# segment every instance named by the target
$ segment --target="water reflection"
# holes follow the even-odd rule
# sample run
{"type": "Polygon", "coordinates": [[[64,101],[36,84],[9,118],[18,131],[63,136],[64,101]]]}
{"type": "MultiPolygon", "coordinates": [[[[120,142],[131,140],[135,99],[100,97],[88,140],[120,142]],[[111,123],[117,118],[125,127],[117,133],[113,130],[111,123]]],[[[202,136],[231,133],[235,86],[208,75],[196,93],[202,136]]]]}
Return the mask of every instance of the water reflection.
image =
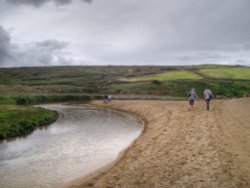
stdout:
{"type": "Polygon", "coordinates": [[[4,141],[0,145],[0,187],[21,187],[56,187],[66,181],[70,181],[102,166],[113,160],[117,157],[118,152],[128,145],[134,139],[139,135],[142,129],[141,125],[132,117],[122,113],[118,113],[107,109],[101,110],[92,108],[86,105],[44,105],[43,107],[59,111],[60,116],[59,120],[49,126],[37,130],[25,138],[24,137],[13,140],[4,141]]]}

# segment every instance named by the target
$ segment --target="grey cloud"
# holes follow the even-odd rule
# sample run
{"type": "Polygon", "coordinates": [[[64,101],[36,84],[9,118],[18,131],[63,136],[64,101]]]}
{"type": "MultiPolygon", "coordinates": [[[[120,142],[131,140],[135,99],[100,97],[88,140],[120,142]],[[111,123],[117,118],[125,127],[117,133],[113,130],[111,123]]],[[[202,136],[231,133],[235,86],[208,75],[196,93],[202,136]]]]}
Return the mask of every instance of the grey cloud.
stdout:
{"type": "MultiPolygon", "coordinates": [[[[31,5],[37,7],[39,7],[47,3],[51,2],[57,5],[58,6],[62,5],[66,5],[72,3],[73,0],[6,0],[7,2],[17,5],[31,5]]],[[[83,2],[88,3],[92,3],[93,0],[80,0],[83,2]]]]}
{"type": "Polygon", "coordinates": [[[69,44],[68,43],[55,40],[49,40],[38,42],[28,43],[30,44],[19,45],[12,43],[9,33],[0,25],[0,66],[4,67],[21,66],[25,66],[30,65],[28,66],[58,65],[71,64],[73,60],[68,56],[70,56],[67,48],[69,44]]]}
{"type": "Polygon", "coordinates": [[[93,2],[93,0],[81,0],[82,2],[89,3],[89,4],[93,2]]]}
{"type": "Polygon", "coordinates": [[[50,0],[7,0],[7,2],[12,4],[19,5],[30,5],[34,6],[39,7],[45,4],[46,3],[52,1],[50,0]]]}
{"type": "Polygon", "coordinates": [[[0,27],[0,65],[1,65],[6,61],[9,59],[11,59],[10,50],[10,38],[9,33],[5,30],[4,29],[1,25],[0,27]]]}
{"type": "MultiPolygon", "coordinates": [[[[64,54],[66,50],[71,48],[74,59],[81,60],[81,59],[99,64],[165,64],[176,63],[187,64],[207,62],[219,63],[222,62],[241,62],[245,63],[250,61],[250,24],[250,0],[205,0],[201,1],[193,0],[114,0],[95,1],[91,6],[79,6],[79,4],[92,3],[92,0],[4,0],[5,4],[1,14],[1,4],[0,7],[0,21],[9,28],[14,28],[13,35],[21,43],[27,43],[21,48],[16,48],[15,58],[21,57],[23,63],[25,58],[33,59],[37,64],[41,64],[64,61],[65,63],[70,61],[69,56],[64,54]],[[31,5],[37,7],[41,7],[47,3],[49,5],[63,5],[72,4],[66,8],[58,8],[54,9],[49,6],[45,6],[41,9],[28,8],[14,5],[31,5]],[[58,40],[33,43],[28,45],[27,41],[35,41],[40,38],[45,39],[49,38],[58,40]],[[70,45],[63,44],[57,41],[67,41],[70,45]],[[29,52],[34,52],[34,55],[27,55],[29,52]],[[42,54],[39,55],[36,49],[40,50],[42,54]],[[30,34],[26,31],[32,31],[30,34]]],[[[5,45],[3,52],[8,55],[10,48],[5,45]]],[[[27,65],[31,62],[26,59],[27,65]]]]}
{"type": "Polygon", "coordinates": [[[69,4],[73,1],[71,0],[54,0],[55,4],[58,5],[64,5],[69,4]]]}
{"type": "Polygon", "coordinates": [[[38,42],[27,44],[21,47],[17,48],[13,51],[13,55],[19,65],[19,66],[30,65],[34,66],[55,65],[59,65],[64,64],[67,62],[69,64],[71,63],[71,59],[67,57],[68,53],[69,53],[66,49],[68,45],[68,43],[62,42],[55,40],[48,40],[46,41],[38,42]]]}
{"type": "Polygon", "coordinates": [[[35,48],[39,51],[42,50],[42,51],[44,50],[55,51],[63,49],[66,47],[67,47],[68,43],[64,42],[62,42],[55,40],[47,40],[45,41],[33,43],[30,45],[35,48]]]}

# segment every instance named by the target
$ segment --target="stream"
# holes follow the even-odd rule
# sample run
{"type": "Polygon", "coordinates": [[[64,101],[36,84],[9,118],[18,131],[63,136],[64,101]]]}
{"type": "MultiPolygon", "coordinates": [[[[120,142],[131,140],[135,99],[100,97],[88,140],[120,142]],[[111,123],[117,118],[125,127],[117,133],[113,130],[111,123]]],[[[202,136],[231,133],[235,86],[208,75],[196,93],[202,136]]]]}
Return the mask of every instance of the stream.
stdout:
{"type": "Polygon", "coordinates": [[[139,136],[143,128],[142,124],[133,117],[124,113],[115,111],[108,109],[99,109],[83,104],[50,104],[39,106],[58,111],[60,115],[59,119],[54,123],[48,126],[39,128],[32,133],[24,137],[20,137],[13,139],[5,140],[0,143],[0,187],[5,188],[25,188],[29,187],[36,188],[51,188],[58,187],[64,183],[70,181],[87,174],[107,164],[116,159],[120,151],[127,147],[133,140],[139,136]]]}

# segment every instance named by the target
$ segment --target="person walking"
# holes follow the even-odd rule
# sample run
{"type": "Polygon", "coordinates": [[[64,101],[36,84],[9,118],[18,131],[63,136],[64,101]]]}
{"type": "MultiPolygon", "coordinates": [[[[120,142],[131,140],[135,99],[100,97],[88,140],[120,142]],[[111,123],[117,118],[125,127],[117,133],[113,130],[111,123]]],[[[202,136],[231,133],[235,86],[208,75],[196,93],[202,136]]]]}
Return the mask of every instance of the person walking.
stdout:
{"type": "Polygon", "coordinates": [[[109,102],[108,99],[108,95],[105,94],[103,98],[103,103],[107,104],[109,102]]]}
{"type": "Polygon", "coordinates": [[[188,111],[192,111],[194,107],[194,102],[197,97],[198,97],[196,92],[194,88],[192,88],[190,92],[188,94],[188,98],[190,107],[189,107],[188,111]]]}
{"type": "Polygon", "coordinates": [[[108,98],[109,103],[110,103],[112,99],[112,95],[110,94],[109,93],[108,98]]]}
{"type": "Polygon", "coordinates": [[[212,92],[209,88],[206,87],[203,93],[206,104],[206,108],[208,112],[210,109],[210,102],[213,97],[214,99],[214,96],[212,92]]]}

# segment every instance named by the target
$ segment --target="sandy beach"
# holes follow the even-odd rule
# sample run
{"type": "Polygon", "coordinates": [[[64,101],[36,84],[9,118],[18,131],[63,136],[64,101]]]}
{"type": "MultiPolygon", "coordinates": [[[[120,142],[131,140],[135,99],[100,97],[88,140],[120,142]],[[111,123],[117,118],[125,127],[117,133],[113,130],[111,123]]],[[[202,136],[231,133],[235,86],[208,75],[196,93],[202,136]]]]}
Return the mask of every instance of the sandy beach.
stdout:
{"type": "Polygon", "coordinates": [[[243,99],[221,100],[213,100],[211,106],[211,111],[206,111],[204,101],[196,101],[194,111],[188,112],[188,101],[114,101],[107,105],[102,104],[102,101],[95,101],[91,104],[101,107],[106,107],[127,112],[135,115],[143,120],[145,124],[145,128],[141,136],[132,143],[130,147],[123,151],[118,159],[111,164],[87,176],[78,179],[63,186],[65,187],[78,188],[83,187],[110,188],[114,187],[133,188],[152,188],[156,187],[160,188],[173,187],[204,187],[208,188],[221,187],[230,188],[241,187],[250,187],[250,98],[243,99]]]}

